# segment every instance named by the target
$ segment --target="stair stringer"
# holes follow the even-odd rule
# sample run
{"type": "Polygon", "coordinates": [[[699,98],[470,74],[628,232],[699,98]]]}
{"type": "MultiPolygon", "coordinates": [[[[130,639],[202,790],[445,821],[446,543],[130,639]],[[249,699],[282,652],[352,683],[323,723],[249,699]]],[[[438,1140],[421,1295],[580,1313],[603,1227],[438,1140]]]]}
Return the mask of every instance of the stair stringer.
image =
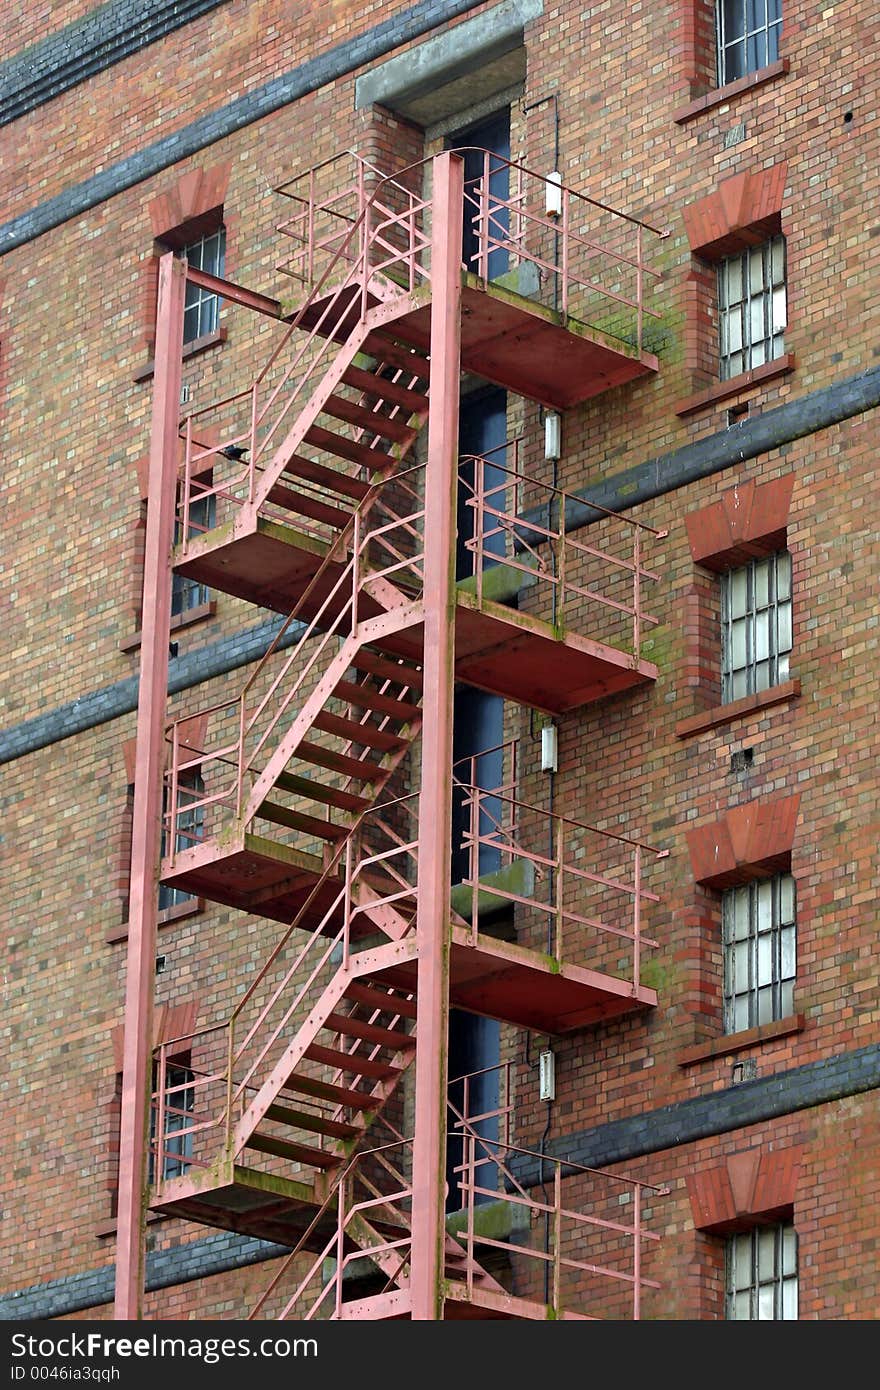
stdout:
{"type": "MultiPolygon", "coordinates": [[[[346,638],[327,666],[290,726],[270,756],[265,766],[256,778],[242,813],[242,823],[245,827],[253,820],[272,789],[333,694],[335,688],[352,666],[354,657],[365,643],[356,631],[346,638]]],[[[394,767],[388,766],[389,776],[394,767]]],[[[383,768],[387,760],[383,758],[383,768]]]]}
{"type": "Polygon", "coordinates": [[[256,517],[272,489],[280,480],[290,461],[323,411],[329,398],[341,384],[343,376],[363,347],[365,339],[378,328],[391,324],[410,307],[409,298],[379,304],[367,311],[356,323],[343,344],[337,345],[335,354],[308,401],[298,413],[294,423],[281,443],[277,446],[270,462],[266,467],[250,501],[242,506],[243,524],[249,527],[255,525],[256,517]]]}
{"type": "MultiPolygon", "coordinates": [[[[416,942],[413,934],[407,942],[394,942],[359,954],[337,971],[291,1040],[237,1123],[231,1137],[230,1153],[236,1162],[271,1105],[277,1100],[286,1082],[343,998],[349,985],[359,978],[416,957],[416,942]]],[[[379,1096],[383,1105],[398,1085],[399,1076],[391,1087],[381,1081],[369,1091],[372,1096],[379,1096]]],[[[397,1056],[395,1063],[404,1073],[415,1055],[412,1048],[397,1056]]],[[[355,1147],[357,1141],[349,1141],[343,1152],[348,1153],[355,1147]]],[[[364,1133],[370,1122],[369,1115],[363,1122],[364,1133]]]]}
{"type": "MultiPolygon", "coordinates": [[[[382,1250],[383,1237],[374,1224],[361,1212],[354,1211],[345,1222],[346,1233],[398,1288],[408,1288],[410,1280],[410,1262],[408,1257],[402,1258],[395,1252],[382,1250]]],[[[463,1282],[470,1275],[481,1288],[504,1294],[508,1292],[493,1276],[468,1255],[464,1247],[450,1232],[444,1234],[444,1277],[450,1278],[448,1263],[464,1261],[464,1268],[455,1271],[455,1282],[463,1282]]],[[[406,1233],[411,1234],[410,1224],[404,1212],[394,1209],[392,1216],[406,1233]]]]}

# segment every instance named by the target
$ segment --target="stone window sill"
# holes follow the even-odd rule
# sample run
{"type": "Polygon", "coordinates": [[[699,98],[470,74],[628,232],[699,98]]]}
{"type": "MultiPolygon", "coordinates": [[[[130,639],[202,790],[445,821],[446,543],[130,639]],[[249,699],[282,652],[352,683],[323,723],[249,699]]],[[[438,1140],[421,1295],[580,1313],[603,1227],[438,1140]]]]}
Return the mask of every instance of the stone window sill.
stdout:
{"type": "Polygon", "coordinates": [[[683,417],[694,413],[705,407],[727,399],[749,388],[761,386],[766,382],[787,374],[794,370],[796,364],[794,354],[786,353],[780,357],[744,373],[717,383],[706,389],[677,403],[674,408],[677,415],[683,417]]]}
{"type": "Polygon", "coordinates": [[[696,116],[734,99],[741,94],[753,90],[787,74],[790,68],[789,59],[781,59],[766,67],[696,98],[686,106],[673,113],[673,120],[682,125],[696,116]]]}
{"type": "MultiPolygon", "coordinates": [[[[95,1224],[94,1231],[95,1237],[100,1239],[117,1235],[118,1218],[113,1217],[95,1224]]],[[[169,1214],[162,1212],[147,1212],[146,1217],[146,1225],[169,1219],[169,1214]]]]}
{"type": "Polygon", "coordinates": [[[805,1015],[795,1014],[784,1019],[761,1025],[740,1032],[719,1037],[683,1050],[678,1057],[678,1066],[684,1067],[708,1060],[733,1054],[766,1041],[770,1041],[801,1033],[805,1027],[805,1015]]]}
{"type": "Polygon", "coordinates": [[[801,686],[799,679],[792,679],[767,690],[707,709],[678,722],[674,730],[678,738],[686,738],[730,723],[737,719],[794,699],[800,696],[801,686]]]}
{"type": "MultiPolygon", "coordinates": [[[[184,345],[181,358],[185,362],[190,358],[226,342],[228,335],[228,329],[221,328],[212,333],[207,334],[184,345]]],[[[154,360],[150,360],[133,375],[133,382],[140,383],[149,380],[153,377],[155,366],[154,360]]]]}
{"type": "MultiPolygon", "coordinates": [[[[207,603],[198,605],[172,617],[169,629],[171,633],[193,625],[214,615],[216,611],[216,602],[212,600],[207,603]]],[[[124,652],[131,652],[136,650],[140,647],[142,634],[139,630],[131,636],[120,641],[119,649],[124,652]]]]}
{"type": "MultiPolygon", "coordinates": [[[[157,926],[160,928],[196,915],[204,910],[205,903],[203,899],[195,897],[188,901],[176,904],[160,911],[157,918],[157,926]]],[[[124,923],[104,937],[107,944],[114,944],[128,940],[128,924],[124,923]]]]}

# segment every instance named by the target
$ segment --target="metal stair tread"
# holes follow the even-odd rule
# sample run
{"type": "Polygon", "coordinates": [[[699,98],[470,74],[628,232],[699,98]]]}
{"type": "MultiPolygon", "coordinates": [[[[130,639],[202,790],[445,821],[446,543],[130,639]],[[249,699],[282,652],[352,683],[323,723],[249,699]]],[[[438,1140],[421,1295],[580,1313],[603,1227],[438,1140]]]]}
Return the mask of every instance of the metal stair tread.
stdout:
{"type": "Polygon", "coordinates": [[[333,714],[326,710],[322,710],[315,716],[311,727],[326,733],[336,735],[353,743],[384,752],[394,751],[406,745],[407,739],[370,724],[333,714]]]}
{"type": "Polygon", "coordinates": [[[305,441],[313,446],[321,448],[336,456],[366,467],[384,476],[398,466],[398,459],[393,455],[357,442],[319,426],[313,425],[306,431],[305,441]]]}
{"type": "Polygon", "coordinates": [[[352,514],[306,494],[277,483],[268,491],[267,498],[269,502],[283,507],[287,510],[324,523],[338,530],[342,530],[351,522],[352,514]]]}
{"type": "Polygon", "coordinates": [[[320,1078],[294,1072],[288,1076],[283,1088],[316,1098],[328,1100],[355,1110],[367,1112],[378,1109],[383,1103],[383,1097],[321,1080],[320,1078]]]}
{"type": "Polygon", "coordinates": [[[337,841],[344,839],[350,832],[350,827],[339,824],[264,800],[260,805],[257,815],[274,823],[305,832],[326,840],[337,841]]]}
{"type": "Polygon", "coordinates": [[[326,785],[308,777],[283,772],[277,777],[274,785],[283,791],[298,795],[317,802],[350,811],[358,812],[367,808],[373,804],[370,798],[361,796],[342,788],[326,785]]]}
{"type": "Polygon", "coordinates": [[[293,455],[283,470],[283,474],[293,478],[309,481],[324,487],[329,491],[360,501],[369,493],[371,482],[344,473],[319,462],[300,455],[293,455]]]}
{"type": "Polygon", "coordinates": [[[245,1143],[246,1148],[326,1169],[338,1167],[344,1161],[342,1156],[308,1146],[254,1132],[245,1143]]]}
{"type": "Polygon", "coordinates": [[[424,674],[421,669],[405,664],[398,664],[391,658],[373,652],[365,647],[359,650],[351,663],[356,669],[386,679],[399,682],[404,685],[421,691],[424,684],[424,674]]]}
{"type": "Polygon", "coordinates": [[[411,350],[407,345],[400,343],[389,334],[375,328],[365,339],[362,345],[363,350],[378,362],[407,371],[427,382],[430,378],[430,365],[427,357],[417,350],[411,350]]]}
{"type": "Polygon", "coordinates": [[[274,1102],[267,1108],[264,1118],[294,1128],[304,1129],[342,1139],[353,1138],[362,1132],[361,1128],[352,1124],[332,1119],[328,1116],[292,1109],[274,1102]]]}
{"type": "Polygon", "coordinates": [[[345,773],[364,782],[372,782],[382,775],[384,770],[379,764],[340,753],[303,739],[297,749],[297,756],[303,761],[313,763],[331,770],[345,773]]]}
{"type": "Polygon", "coordinates": [[[333,418],[341,420],[363,430],[368,435],[372,435],[407,446],[411,443],[417,431],[405,420],[387,416],[332,393],[323,404],[322,411],[333,418]]]}
{"type": "Polygon", "coordinates": [[[341,680],[334,689],[334,695],[360,708],[373,709],[392,716],[406,723],[421,713],[420,706],[380,692],[356,682],[341,680]]]}
{"type": "Polygon", "coordinates": [[[367,1056],[355,1053],[351,1054],[319,1044],[312,1043],[305,1050],[303,1055],[310,1060],[322,1062],[344,1072],[379,1079],[386,1079],[398,1076],[403,1069],[367,1056]]]}
{"type": "Polygon", "coordinates": [[[352,364],[346,370],[342,378],[344,383],[362,391],[366,395],[372,395],[408,409],[413,414],[425,413],[428,408],[427,396],[399,382],[388,379],[352,364]]]}
{"type": "Polygon", "coordinates": [[[416,1040],[406,1033],[348,1015],[333,1012],[326,1018],[324,1027],[345,1036],[356,1037],[397,1051],[414,1046],[416,1040]]]}
{"type": "Polygon", "coordinates": [[[415,1020],[417,1016],[416,1000],[385,992],[382,988],[372,986],[360,980],[350,982],[345,991],[345,997],[353,1000],[368,1007],[415,1020]]]}

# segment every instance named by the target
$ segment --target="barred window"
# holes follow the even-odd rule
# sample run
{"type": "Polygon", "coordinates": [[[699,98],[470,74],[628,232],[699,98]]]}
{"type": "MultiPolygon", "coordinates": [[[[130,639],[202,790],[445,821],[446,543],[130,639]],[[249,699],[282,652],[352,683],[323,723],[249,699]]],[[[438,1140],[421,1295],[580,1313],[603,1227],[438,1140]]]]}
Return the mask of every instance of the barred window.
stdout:
{"type": "MultiPolygon", "coordinates": [[[[204,784],[200,775],[194,772],[180,773],[177,796],[178,814],[175,818],[174,831],[174,849],[176,853],[189,848],[204,837],[204,805],[195,805],[204,795],[204,784]]],[[[195,895],[174,886],[160,883],[158,907],[160,911],[188,902],[195,902],[195,895]]],[[[166,816],[168,796],[166,786],[163,790],[163,808],[160,858],[164,858],[169,852],[167,848],[170,838],[166,816]]]]}
{"type": "MultiPolygon", "coordinates": [[[[220,299],[216,294],[188,281],[186,286],[184,318],[183,343],[187,344],[216,331],[218,326],[220,299]]],[[[193,267],[219,277],[223,277],[225,258],[225,229],[221,226],[217,231],[183,247],[179,253],[193,267]]]]}
{"type": "Polygon", "coordinates": [[[194,1100],[194,1074],[189,1066],[169,1064],[166,1068],[164,1096],[161,1100],[156,1094],[158,1083],[158,1068],[154,1062],[152,1079],[153,1097],[150,1113],[150,1140],[148,1181],[152,1184],[156,1179],[157,1165],[157,1115],[159,1104],[163,1105],[163,1137],[161,1161],[162,1179],[168,1179],[180,1176],[187,1171],[192,1153],[194,1100]]]}
{"type": "Polygon", "coordinates": [[[718,291],[720,346],[720,378],[726,380],[780,357],[784,352],[784,330],[787,322],[785,237],[780,234],[761,244],[723,260],[718,267],[718,291]]]}
{"type": "Polygon", "coordinates": [[[716,15],[718,85],[722,86],[767,66],[778,59],[782,17],[782,0],[717,0],[716,15]]]}
{"type": "Polygon", "coordinates": [[[791,557],[786,550],[755,560],[745,566],[726,572],[722,577],[722,699],[724,703],[768,689],[787,680],[789,673],[789,656],[792,644],[791,557]]]}
{"type": "Polygon", "coordinates": [[[780,874],[771,879],[760,880],[726,891],[722,898],[724,1032],[730,1034],[787,1017],[793,1012],[793,991],[796,972],[796,917],[794,880],[790,874],[780,874]]]}
{"type": "MultiPolygon", "coordinates": [[[[179,616],[210,602],[210,589],[205,585],[174,570],[172,576],[171,617],[179,616]]],[[[199,483],[208,488],[211,484],[210,475],[203,475],[198,484],[194,482],[189,501],[189,516],[188,535],[190,539],[199,536],[212,529],[215,523],[215,509],[216,496],[213,492],[199,495],[198,490],[199,483]]],[[[174,542],[175,546],[181,542],[183,529],[178,516],[175,526],[174,542]]]]}
{"type": "Polygon", "coordinates": [[[726,1276],[726,1319],[731,1320],[798,1320],[797,1239],[793,1224],[789,1221],[768,1227],[760,1227],[733,1236],[727,1243],[726,1276]]]}

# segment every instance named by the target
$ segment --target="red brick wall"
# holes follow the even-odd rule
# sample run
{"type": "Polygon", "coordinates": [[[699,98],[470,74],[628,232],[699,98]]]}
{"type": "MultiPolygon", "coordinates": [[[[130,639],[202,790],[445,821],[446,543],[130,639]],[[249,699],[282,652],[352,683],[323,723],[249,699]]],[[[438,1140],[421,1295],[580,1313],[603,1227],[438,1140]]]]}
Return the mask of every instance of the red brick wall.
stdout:
{"type": "MultiPolygon", "coordinates": [[[[561,717],[555,807],[594,826],[646,840],[670,853],[651,867],[648,886],[661,895],[645,926],[660,942],[645,976],[660,996],[656,1011],[555,1042],[558,1089],[549,1138],[726,1090],[735,1056],[683,1057],[720,1034],[717,896],[694,882],[685,833],[755,798],[801,797],[791,856],[798,897],[798,1032],[746,1045],[762,1078],[877,1042],[873,904],[876,894],[876,419],[865,413],[641,505],[630,515],[668,533],[645,557],[662,575],[647,604],[660,620],[641,650],[660,669],[656,685],[561,717]],[[717,612],[713,577],[693,561],[683,518],[739,486],[795,474],[787,539],[793,557],[795,634],[791,661],[801,695],[683,738],[675,725],[717,699],[711,635],[717,612]],[[750,771],[731,773],[732,752],[753,749],[750,771]]],[[[787,5],[783,44],[792,72],[680,124],[672,116],[700,79],[683,38],[689,6],[670,2],[641,8],[562,5],[529,26],[525,105],[557,92],[563,181],[669,232],[657,247],[660,372],[566,412],[559,484],[574,490],[728,430],[728,407],[747,403],[752,417],[875,367],[878,239],[866,210],[878,202],[877,122],[866,94],[876,7],[860,0],[820,23],[804,3],[787,5]],[[709,288],[695,281],[682,211],[732,176],[788,163],[782,211],[788,244],[793,374],[679,418],[674,403],[709,384],[710,364],[694,333],[695,316],[710,317],[709,288]],[[746,137],[725,148],[725,134],[742,122],[746,137]],[[853,89],[839,97],[843,59],[853,89]]],[[[10,727],[137,673],[137,654],[119,650],[133,630],[132,580],[140,503],[136,464],[149,447],[151,385],[133,379],[147,362],[142,294],[154,240],[148,205],[194,169],[230,162],[224,213],[235,226],[234,276],[261,293],[291,298],[297,287],[275,268],[288,249],[274,228],[288,210],[267,188],[350,146],[403,163],[418,156],[419,134],[384,114],[354,112],[354,73],[5,255],[0,345],[5,472],[3,644],[9,671],[3,722],[10,727]]],[[[4,770],[3,809],[11,844],[2,909],[9,940],[7,1079],[21,1102],[2,1111],[2,1207],[16,1211],[15,1262],[3,1284],[17,1288],[113,1261],[112,1239],[94,1234],[108,1214],[109,1099],[114,1083],[111,1030],[121,1019],[125,944],[105,941],[118,928],[125,880],[126,788],[120,748],[135,730],[131,714],[12,763],[4,770]]],[[[15,154],[27,176],[11,180],[6,215],[12,217],[95,173],[98,158],[115,161],[378,21],[376,8],[242,3],[227,5],[15,123],[15,154]]],[[[802,1254],[802,1318],[872,1316],[878,1291],[849,1257],[877,1237],[877,1134],[871,1093],[636,1162],[636,1175],[674,1190],[654,1211],[665,1242],[653,1261],[664,1284],[653,1317],[720,1317],[718,1243],[695,1231],[683,1183],[688,1171],[752,1143],[804,1144],[806,1170],[794,1209],[802,1254]]],[[[223,1018],[277,926],[216,908],[161,929],[168,970],[156,980],[159,1003],[199,996],[205,1024],[223,1018]]],[[[241,388],[277,339],[277,325],[226,305],[227,342],[184,364],[193,409],[241,388]]],[[[152,1316],[243,1316],[262,1275],[254,1269],[151,1296],[152,1316]]],[[[536,1040],[509,1033],[504,1054],[519,1059],[518,1137],[534,1148],[549,1118],[536,1093],[536,1040]]],[[[267,616],[220,594],[215,618],[180,634],[181,653],[194,652],[267,616]]],[[[554,129],[546,108],[514,112],[515,144],[531,168],[551,169],[554,129]]],[[[525,799],[548,795],[539,766],[539,722],[512,709],[508,723],[522,735],[525,799]]],[[[511,413],[546,481],[538,406],[511,401],[511,413]]],[[[182,714],[238,692],[241,671],[171,702],[182,714]]],[[[206,1234],[173,1220],[150,1232],[157,1246],[206,1234]]],[[[27,8],[36,35],[46,7],[27,8]]]]}

